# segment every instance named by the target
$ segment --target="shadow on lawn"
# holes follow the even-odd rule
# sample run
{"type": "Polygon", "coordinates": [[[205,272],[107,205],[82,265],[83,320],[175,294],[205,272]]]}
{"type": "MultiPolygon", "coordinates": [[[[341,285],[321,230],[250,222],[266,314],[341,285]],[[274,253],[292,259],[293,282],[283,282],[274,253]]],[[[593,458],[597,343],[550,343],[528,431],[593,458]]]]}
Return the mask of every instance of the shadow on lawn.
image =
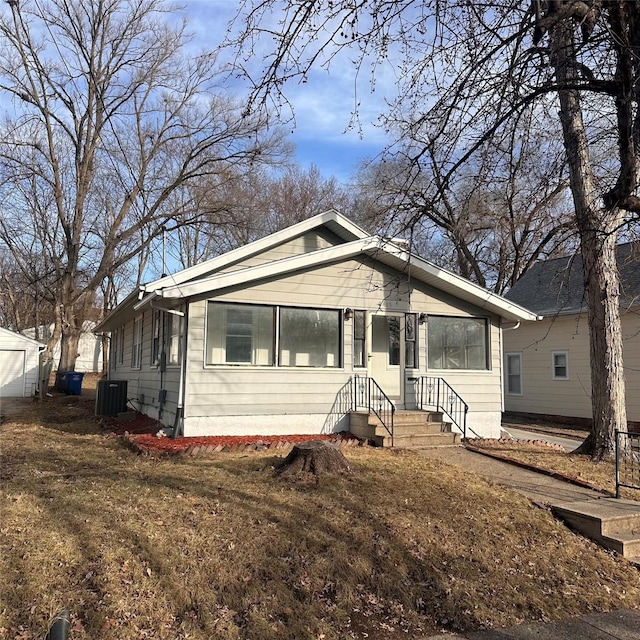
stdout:
{"type": "MultiPolygon", "coordinates": [[[[107,447],[97,462],[83,461],[60,450],[48,453],[41,449],[31,451],[30,464],[39,469],[64,469],[63,479],[55,485],[44,481],[34,489],[33,480],[13,487],[14,492],[31,492],[64,538],[71,540],[83,559],[73,567],[65,567],[66,581],[72,585],[83,584],[83,592],[90,594],[84,603],[68,602],[90,633],[116,638],[103,630],[111,614],[106,603],[114,587],[101,564],[106,539],[111,541],[123,557],[130,554],[151,571],[142,582],[160,581],[148,590],[162,592],[154,606],[171,607],[176,621],[195,620],[207,634],[216,630],[205,608],[235,610],[234,623],[248,633],[265,611],[285,622],[293,616],[313,625],[313,616],[345,621],[355,607],[368,616],[366,607],[393,618],[389,607],[394,603],[409,615],[428,614],[421,622],[428,627],[432,621],[444,626],[467,629],[482,626],[473,611],[452,599],[442,568],[437,568],[427,552],[418,554],[396,535],[391,524],[365,500],[380,479],[362,470],[347,478],[322,478],[319,484],[298,484],[272,478],[271,467],[281,459],[273,457],[250,460],[231,458],[199,463],[142,459],[107,447]],[[206,525],[215,510],[230,528],[228,537],[198,542],[198,535],[207,536],[206,525]],[[112,493],[115,499],[128,494],[130,518],[123,517],[122,504],[110,505],[107,497],[112,493]],[[250,475],[250,489],[240,489],[234,479],[250,475]],[[148,526],[162,516],[172,527],[148,526]],[[324,575],[324,584],[315,584],[318,575],[324,575]],[[215,567],[228,567],[217,577],[215,567]],[[191,527],[199,534],[192,538],[191,527]]],[[[456,559],[438,552],[438,566],[451,566],[456,559]]],[[[30,589],[30,601],[39,595],[30,589]]]]}

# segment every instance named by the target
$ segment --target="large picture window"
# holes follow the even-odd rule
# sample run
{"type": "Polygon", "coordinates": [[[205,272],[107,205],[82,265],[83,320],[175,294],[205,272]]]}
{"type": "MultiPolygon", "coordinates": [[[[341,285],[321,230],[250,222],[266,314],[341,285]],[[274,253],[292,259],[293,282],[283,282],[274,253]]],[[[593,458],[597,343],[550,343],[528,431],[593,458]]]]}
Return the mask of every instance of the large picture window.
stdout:
{"type": "Polygon", "coordinates": [[[487,320],[482,318],[465,318],[445,316],[429,316],[427,328],[428,336],[428,366],[432,369],[453,369],[484,370],[488,369],[488,360],[487,320]]]}
{"type": "Polygon", "coordinates": [[[274,308],[269,306],[230,304],[209,302],[208,307],[206,335],[206,364],[273,365],[274,308]]]}
{"type": "Polygon", "coordinates": [[[336,310],[306,309],[297,308],[280,308],[279,361],[281,366],[320,367],[340,367],[340,312],[336,310]]]}

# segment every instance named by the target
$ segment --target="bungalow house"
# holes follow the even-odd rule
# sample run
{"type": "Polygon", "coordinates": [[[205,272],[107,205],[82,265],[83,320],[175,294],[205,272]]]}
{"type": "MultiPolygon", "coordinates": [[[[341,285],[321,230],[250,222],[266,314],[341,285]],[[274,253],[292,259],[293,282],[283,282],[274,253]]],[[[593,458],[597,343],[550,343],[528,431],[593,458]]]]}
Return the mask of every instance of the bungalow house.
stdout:
{"type": "MultiPolygon", "coordinates": [[[[502,327],[537,318],[534,313],[409,253],[401,244],[370,235],[335,211],[328,211],[220,256],[148,284],[130,294],[94,330],[111,334],[109,379],[127,380],[129,403],[184,436],[313,434],[348,429],[351,409],[357,404],[383,418],[390,409],[432,408],[465,418],[468,429],[480,434],[499,435],[502,407],[502,327]]],[[[463,431],[462,419],[451,420],[463,431]]]]}
{"type": "MultiPolygon", "coordinates": [[[[576,255],[536,263],[529,271],[525,273],[505,296],[514,303],[523,305],[544,318],[541,322],[523,324],[519,330],[504,333],[505,367],[505,409],[509,412],[540,415],[557,420],[589,425],[592,417],[588,319],[583,279],[582,256],[576,255]]],[[[617,249],[617,259],[621,280],[620,311],[621,315],[628,421],[640,425],[640,304],[640,242],[620,244],[617,249]]]]}
{"type": "Polygon", "coordinates": [[[39,387],[40,367],[40,353],[45,349],[45,345],[28,337],[0,327],[0,403],[2,398],[17,397],[27,397],[34,396],[39,387]]]}

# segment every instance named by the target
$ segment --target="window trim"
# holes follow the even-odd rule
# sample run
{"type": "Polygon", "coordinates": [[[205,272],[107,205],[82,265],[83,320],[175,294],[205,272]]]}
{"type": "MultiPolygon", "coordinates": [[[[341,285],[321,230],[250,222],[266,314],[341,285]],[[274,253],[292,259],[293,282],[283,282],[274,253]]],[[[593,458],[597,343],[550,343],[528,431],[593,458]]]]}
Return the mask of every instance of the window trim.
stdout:
{"type": "Polygon", "coordinates": [[[352,367],[355,369],[360,369],[367,370],[367,314],[366,310],[360,309],[353,310],[352,345],[352,367]],[[362,338],[358,338],[356,334],[357,318],[361,314],[362,322],[362,338]],[[357,350],[356,345],[358,345],[361,344],[362,360],[362,364],[356,364],[356,356],[357,350]]]}
{"type": "MultiPolygon", "coordinates": [[[[345,369],[345,342],[346,338],[344,310],[336,307],[304,306],[281,304],[257,303],[241,301],[230,301],[214,299],[206,299],[205,311],[203,357],[203,368],[254,369],[263,369],[267,368],[285,370],[329,370],[333,371],[345,369]],[[223,362],[215,363],[208,361],[208,333],[210,304],[247,306],[268,308],[273,311],[272,355],[270,364],[234,363],[223,362]],[[306,366],[284,365],[280,364],[281,313],[282,309],[297,309],[309,311],[330,311],[338,314],[338,360],[335,366],[306,366]]],[[[366,323],[365,325],[365,340],[366,338],[366,323]]]]}
{"type": "Polygon", "coordinates": [[[163,350],[165,354],[165,362],[167,368],[177,368],[181,366],[184,339],[185,315],[185,305],[180,305],[175,309],[183,314],[181,315],[169,311],[165,312],[165,317],[163,325],[166,334],[163,338],[163,350]],[[177,362],[171,362],[171,340],[173,336],[171,330],[174,326],[174,322],[177,322],[178,328],[177,338],[178,342],[177,362]]]}
{"type": "Polygon", "coordinates": [[[124,347],[126,331],[126,325],[122,325],[117,331],[119,332],[118,346],[117,347],[118,352],[116,356],[116,364],[124,366],[124,347]]]}
{"type": "Polygon", "coordinates": [[[506,394],[510,396],[523,396],[522,354],[521,352],[507,352],[505,355],[505,381],[506,379],[505,390],[506,394]],[[511,375],[509,369],[509,357],[517,357],[519,361],[519,375],[518,373],[520,390],[519,392],[515,392],[510,389],[510,379],[511,375]]]}
{"type": "Polygon", "coordinates": [[[137,370],[141,369],[142,365],[143,339],[144,334],[143,330],[144,322],[144,314],[135,317],[133,321],[132,344],[132,349],[131,368],[137,370]],[[139,327],[138,335],[136,335],[136,326],[139,327]]]}
{"type": "Polygon", "coordinates": [[[420,369],[419,342],[419,325],[418,314],[414,312],[409,312],[404,315],[405,329],[404,335],[405,345],[405,361],[404,366],[405,370],[409,369],[414,371],[420,369]],[[409,339],[409,324],[407,321],[409,317],[413,317],[413,338],[409,339]],[[413,365],[408,365],[409,348],[413,344],[413,365]]]}
{"type": "Polygon", "coordinates": [[[277,317],[277,321],[274,328],[277,339],[278,348],[275,354],[275,367],[285,369],[320,370],[318,369],[339,370],[344,369],[344,314],[343,310],[335,308],[319,307],[309,307],[290,305],[275,305],[278,309],[277,317]],[[282,328],[281,317],[281,312],[285,310],[316,311],[330,312],[337,314],[338,343],[337,346],[337,362],[333,365],[324,365],[320,366],[308,365],[285,365],[281,364],[281,332],[282,328]]]}
{"type": "Polygon", "coordinates": [[[569,374],[569,350],[553,350],[551,356],[552,380],[561,380],[565,381],[570,379],[569,374]],[[558,376],[556,372],[556,356],[564,354],[565,360],[565,376],[558,376]]]}
{"type": "Polygon", "coordinates": [[[164,313],[159,309],[154,308],[152,312],[151,348],[150,357],[150,363],[151,367],[159,367],[164,346],[163,346],[164,313]]]}
{"type": "MultiPolygon", "coordinates": [[[[204,368],[223,368],[236,369],[240,368],[245,369],[253,368],[260,369],[277,367],[277,345],[278,333],[277,328],[279,320],[279,306],[266,303],[254,303],[239,301],[230,301],[211,299],[207,299],[205,309],[204,338],[204,353],[203,364],[204,368]],[[208,332],[210,312],[210,304],[232,306],[245,306],[266,308],[272,310],[273,324],[272,323],[273,332],[271,338],[271,362],[268,364],[260,364],[236,362],[208,362],[208,332]]],[[[225,360],[226,358],[226,349],[225,351],[225,360]]]]}
{"type": "Polygon", "coordinates": [[[426,351],[426,363],[427,371],[432,371],[455,372],[459,373],[466,372],[477,374],[484,372],[489,373],[493,371],[493,367],[491,341],[491,324],[490,317],[486,316],[471,316],[438,314],[428,314],[425,325],[426,337],[425,343],[426,351]],[[430,350],[429,345],[430,335],[430,331],[429,327],[433,318],[446,318],[458,320],[480,320],[484,322],[485,360],[485,366],[482,368],[452,368],[430,367],[430,350]]]}

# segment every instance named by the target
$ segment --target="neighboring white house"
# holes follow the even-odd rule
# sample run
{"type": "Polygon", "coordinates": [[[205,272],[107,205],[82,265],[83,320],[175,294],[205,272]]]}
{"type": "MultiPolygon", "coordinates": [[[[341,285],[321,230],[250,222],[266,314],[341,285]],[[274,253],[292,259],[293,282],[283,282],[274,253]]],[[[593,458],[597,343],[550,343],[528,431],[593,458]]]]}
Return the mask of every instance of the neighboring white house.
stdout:
{"type": "MultiPolygon", "coordinates": [[[[510,412],[542,415],[550,418],[589,424],[592,419],[589,335],[581,256],[575,255],[536,263],[529,271],[525,273],[506,295],[507,298],[530,309],[545,318],[540,322],[528,323],[518,330],[504,333],[505,355],[505,409],[510,412]]],[[[618,245],[617,258],[621,281],[620,311],[621,315],[628,420],[640,426],[640,242],[618,245]]]]}
{"type": "Polygon", "coordinates": [[[39,353],[45,349],[45,345],[23,335],[5,329],[0,327],[0,399],[11,397],[27,397],[35,395],[39,382],[39,353]]]}
{"type": "MultiPolygon", "coordinates": [[[[75,365],[75,371],[84,373],[99,372],[103,371],[103,359],[102,338],[93,332],[97,322],[90,320],[84,322],[78,345],[78,356],[75,365]]],[[[54,324],[48,325],[40,325],[38,334],[39,339],[46,342],[52,334],[54,329],[54,324]]],[[[60,360],[61,342],[59,339],[52,350],[53,370],[57,370],[58,364],[60,360]]],[[[24,331],[30,337],[35,336],[35,330],[31,328],[24,331]]]]}
{"type": "Polygon", "coordinates": [[[335,211],[329,211],[223,255],[140,287],[126,298],[94,330],[112,333],[109,378],[127,380],[129,400],[142,411],[185,435],[257,435],[328,432],[348,428],[351,385],[356,375],[361,383],[373,379],[397,408],[415,409],[429,384],[425,377],[446,382],[469,406],[467,425],[478,434],[499,435],[503,405],[502,326],[535,319],[536,315],[513,303],[406,251],[401,245],[370,235],[335,211]]]}

